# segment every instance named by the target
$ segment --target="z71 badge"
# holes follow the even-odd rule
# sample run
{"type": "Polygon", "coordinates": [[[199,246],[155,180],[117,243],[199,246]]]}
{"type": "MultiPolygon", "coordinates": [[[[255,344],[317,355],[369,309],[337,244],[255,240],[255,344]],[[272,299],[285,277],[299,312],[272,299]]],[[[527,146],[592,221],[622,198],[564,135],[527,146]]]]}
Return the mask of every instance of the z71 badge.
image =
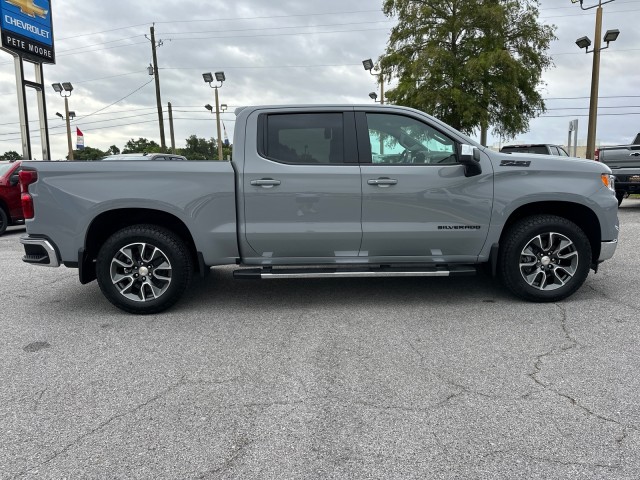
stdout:
{"type": "Polygon", "coordinates": [[[505,167],[528,167],[531,165],[531,161],[526,161],[508,160],[505,160],[501,161],[500,166],[505,167]]]}

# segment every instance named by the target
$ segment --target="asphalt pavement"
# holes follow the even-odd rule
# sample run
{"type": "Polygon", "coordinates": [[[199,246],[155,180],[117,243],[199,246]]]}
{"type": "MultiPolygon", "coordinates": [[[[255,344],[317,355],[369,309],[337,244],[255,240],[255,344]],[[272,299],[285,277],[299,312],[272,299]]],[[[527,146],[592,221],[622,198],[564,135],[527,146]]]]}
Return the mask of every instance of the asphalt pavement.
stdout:
{"type": "Polygon", "coordinates": [[[196,279],[186,297],[167,313],[143,317],[122,313],[104,299],[96,283],[80,286],[76,270],[40,268],[24,264],[18,239],[25,229],[13,228],[0,239],[0,479],[500,479],[640,479],[640,287],[640,200],[626,199],[620,208],[621,234],[618,251],[573,297],[558,304],[531,304],[513,298],[496,282],[485,276],[439,279],[233,280],[231,268],[216,268],[206,280],[196,279]]]}

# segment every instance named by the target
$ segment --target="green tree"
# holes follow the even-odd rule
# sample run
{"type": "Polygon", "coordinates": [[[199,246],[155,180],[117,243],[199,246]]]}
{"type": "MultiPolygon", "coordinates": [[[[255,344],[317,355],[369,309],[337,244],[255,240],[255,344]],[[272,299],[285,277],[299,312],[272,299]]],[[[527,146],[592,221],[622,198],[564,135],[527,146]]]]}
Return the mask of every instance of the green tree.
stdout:
{"type": "Polygon", "coordinates": [[[186,139],[186,147],[180,150],[180,154],[181,154],[190,160],[205,160],[214,158],[214,139],[207,140],[204,138],[197,137],[196,135],[192,135],[186,139]]]}
{"type": "MultiPolygon", "coordinates": [[[[180,149],[178,153],[190,160],[218,160],[217,142],[214,138],[208,139],[197,137],[196,135],[192,135],[186,139],[186,148],[180,149]]],[[[231,146],[223,146],[223,158],[225,159],[231,156],[231,146]]]]}
{"type": "Polygon", "coordinates": [[[161,146],[154,141],[143,138],[138,138],[137,140],[131,139],[126,143],[122,152],[123,154],[130,153],[157,153],[161,152],[161,146]]]}
{"type": "Polygon", "coordinates": [[[116,155],[120,154],[121,150],[115,145],[113,145],[105,152],[109,155],[116,155]]]}
{"type": "Polygon", "coordinates": [[[84,149],[78,150],[74,150],[74,160],[98,160],[102,158],[108,154],[98,149],[90,147],[85,147],[84,149]]]}
{"type": "Polygon", "coordinates": [[[547,51],[553,39],[555,27],[538,24],[539,4],[538,0],[385,0],[383,8],[385,15],[397,17],[398,23],[392,30],[387,49],[380,59],[380,66],[383,72],[397,78],[397,87],[387,92],[389,102],[417,108],[433,115],[465,133],[471,134],[479,129],[485,142],[487,129],[490,124],[496,134],[508,138],[528,130],[530,120],[545,110],[545,103],[538,89],[543,71],[553,65],[547,51]]]}
{"type": "Polygon", "coordinates": [[[15,151],[8,151],[6,152],[0,156],[0,160],[18,160],[22,159],[22,155],[21,155],[15,151]]]}

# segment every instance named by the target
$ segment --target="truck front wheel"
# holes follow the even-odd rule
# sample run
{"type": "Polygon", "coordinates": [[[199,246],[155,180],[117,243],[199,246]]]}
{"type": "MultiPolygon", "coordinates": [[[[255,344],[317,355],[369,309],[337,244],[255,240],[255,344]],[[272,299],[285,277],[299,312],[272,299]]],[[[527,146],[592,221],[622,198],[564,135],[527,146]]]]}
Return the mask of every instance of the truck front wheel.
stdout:
{"type": "Polygon", "coordinates": [[[618,202],[619,207],[626,196],[626,192],[624,191],[617,190],[615,193],[618,202]]]}
{"type": "Polygon", "coordinates": [[[499,264],[500,275],[505,286],[516,296],[530,301],[545,302],[559,301],[573,294],[586,280],[592,260],[591,245],[584,232],[574,223],[564,218],[551,215],[537,215],[522,219],[516,223],[506,232],[500,253],[499,264]]]}
{"type": "Polygon", "coordinates": [[[97,280],[101,290],[105,296],[112,304],[125,311],[138,314],[149,314],[161,312],[176,303],[185,291],[190,281],[193,269],[189,252],[183,241],[171,231],[154,225],[137,225],[122,229],[108,238],[99,251],[96,263],[97,280]]]}

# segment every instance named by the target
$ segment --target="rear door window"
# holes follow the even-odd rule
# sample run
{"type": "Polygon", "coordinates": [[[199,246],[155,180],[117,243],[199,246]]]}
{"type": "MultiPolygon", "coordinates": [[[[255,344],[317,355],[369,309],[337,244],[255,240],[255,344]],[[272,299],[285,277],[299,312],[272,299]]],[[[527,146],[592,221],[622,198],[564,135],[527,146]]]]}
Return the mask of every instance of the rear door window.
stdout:
{"type": "Polygon", "coordinates": [[[281,163],[309,165],[324,164],[343,164],[345,156],[344,151],[344,122],[342,113],[306,113],[304,114],[274,114],[266,116],[264,128],[264,136],[261,153],[267,158],[281,163]]]}

